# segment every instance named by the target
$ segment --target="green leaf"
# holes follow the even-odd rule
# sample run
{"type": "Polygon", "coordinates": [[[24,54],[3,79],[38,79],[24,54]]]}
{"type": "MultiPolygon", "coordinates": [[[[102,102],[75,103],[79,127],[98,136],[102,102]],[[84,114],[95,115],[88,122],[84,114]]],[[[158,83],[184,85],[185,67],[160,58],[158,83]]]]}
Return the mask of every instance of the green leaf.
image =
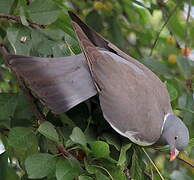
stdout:
{"type": "Polygon", "coordinates": [[[43,33],[41,32],[43,31],[37,30],[33,30],[32,28],[31,32],[32,42],[33,50],[34,50],[40,54],[42,54],[40,55],[44,57],[51,56],[52,54],[52,47],[57,43],[55,42],[49,38],[43,33]]]}
{"type": "Polygon", "coordinates": [[[61,11],[59,7],[51,0],[43,1],[45,0],[35,0],[29,5],[28,10],[29,16],[32,21],[33,22],[38,24],[47,25],[45,24],[50,24],[56,20],[61,11]]]}
{"type": "Polygon", "coordinates": [[[62,159],[58,160],[58,161],[56,165],[56,174],[57,180],[72,180],[76,177],[79,176],[80,170],[80,166],[79,162],[75,159],[69,158],[65,159],[62,159]]]}
{"type": "Polygon", "coordinates": [[[18,95],[17,94],[5,93],[0,93],[0,120],[6,120],[10,119],[11,116],[12,118],[16,109],[17,103],[17,99],[18,95]]]}
{"type": "Polygon", "coordinates": [[[40,29],[40,33],[41,33],[47,37],[49,39],[55,40],[56,41],[60,41],[64,39],[65,35],[64,31],[60,30],[62,29],[54,28],[48,28],[46,29],[40,29]]]}
{"type": "Polygon", "coordinates": [[[17,156],[23,160],[28,156],[37,152],[38,150],[38,144],[37,139],[34,133],[30,128],[20,127],[15,127],[10,130],[8,138],[9,145],[12,146],[17,156]]]}
{"type": "Polygon", "coordinates": [[[127,158],[127,154],[126,154],[129,148],[130,149],[132,145],[131,143],[126,143],[128,144],[123,144],[121,148],[121,149],[118,162],[117,165],[122,166],[123,167],[126,163],[127,158]]]}
{"type": "Polygon", "coordinates": [[[22,127],[15,127],[10,130],[8,138],[10,146],[21,148],[22,147],[31,147],[32,143],[34,143],[34,139],[36,139],[36,137],[34,133],[33,133],[31,129],[22,127]]]}
{"type": "Polygon", "coordinates": [[[191,138],[189,142],[189,143],[185,149],[186,153],[187,151],[192,158],[191,154],[192,156],[193,151],[192,151],[194,147],[194,138],[191,138]]]}
{"type": "Polygon", "coordinates": [[[89,164],[88,163],[86,160],[87,159],[84,159],[84,163],[86,171],[90,174],[95,174],[100,170],[95,167],[89,164]]]}
{"type": "Polygon", "coordinates": [[[177,63],[181,72],[185,78],[189,78],[191,75],[191,69],[188,58],[187,58],[183,56],[178,56],[177,61],[177,63]]]}
{"type": "Polygon", "coordinates": [[[120,141],[118,137],[113,134],[107,133],[103,133],[103,135],[102,135],[105,140],[106,140],[108,144],[112,145],[119,151],[121,147],[120,141]]]}
{"type": "Polygon", "coordinates": [[[61,122],[62,122],[64,126],[68,125],[69,127],[74,128],[76,125],[73,120],[68,117],[65,113],[64,113],[60,115],[61,122]]]}
{"type": "Polygon", "coordinates": [[[16,109],[14,115],[14,119],[31,119],[33,115],[30,109],[30,107],[29,103],[26,98],[23,94],[19,94],[17,100],[17,104],[16,109]]]}
{"type": "Polygon", "coordinates": [[[96,180],[110,180],[107,176],[100,172],[97,172],[96,175],[96,180]]]}
{"type": "Polygon", "coordinates": [[[144,180],[144,173],[143,173],[144,171],[141,165],[142,161],[142,159],[140,155],[140,153],[138,154],[137,152],[140,152],[135,150],[137,149],[134,148],[134,152],[132,158],[132,163],[130,171],[131,173],[131,177],[134,179],[139,179],[144,180]]]}
{"type": "MultiPolygon", "coordinates": [[[[6,152],[5,152],[1,154],[0,155],[0,167],[1,171],[0,175],[0,179],[3,179],[1,180],[5,179],[7,173],[8,163],[8,156],[6,152]]],[[[1,140],[0,143],[2,143],[1,140]]]]}
{"type": "Polygon", "coordinates": [[[110,153],[109,146],[106,142],[100,141],[93,141],[95,142],[90,142],[89,144],[93,155],[98,158],[110,157],[109,156],[110,153]]]}
{"type": "Polygon", "coordinates": [[[96,31],[99,32],[103,29],[102,19],[98,12],[94,10],[92,11],[87,15],[85,19],[86,23],[87,24],[96,31]],[[95,22],[94,20],[95,18],[95,22]]]}
{"type": "Polygon", "coordinates": [[[68,46],[63,42],[60,42],[56,44],[52,47],[54,57],[55,57],[70,56],[71,54],[71,52],[68,46]]]}
{"type": "Polygon", "coordinates": [[[100,162],[97,167],[98,167],[99,170],[104,173],[104,174],[109,176],[111,180],[113,179],[118,180],[126,180],[126,176],[124,172],[122,171],[127,167],[125,166],[126,167],[121,167],[117,166],[117,164],[116,163],[112,163],[107,159],[101,159],[100,162]]]}
{"type": "Polygon", "coordinates": [[[193,178],[189,176],[184,172],[181,172],[177,170],[173,171],[173,172],[170,176],[171,180],[192,180],[193,178]]]}
{"type": "Polygon", "coordinates": [[[51,140],[57,142],[59,141],[59,137],[57,132],[55,128],[50,122],[46,121],[42,123],[41,123],[38,129],[39,132],[46,137],[51,140]]]}
{"type": "Polygon", "coordinates": [[[71,135],[70,136],[71,140],[76,143],[80,144],[84,146],[86,146],[87,141],[86,140],[85,136],[81,129],[77,127],[76,126],[73,130],[71,135]]]}
{"type": "Polygon", "coordinates": [[[193,147],[194,147],[194,138],[191,138],[189,142],[188,146],[193,147]]]}
{"type": "Polygon", "coordinates": [[[109,27],[109,34],[110,32],[112,42],[118,46],[120,48],[124,48],[124,38],[122,33],[120,24],[117,18],[117,17],[110,16],[108,19],[109,27]]]}
{"type": "Polygon", "coordinates": [[[0,7],[0,13],[9,13],[14,2],[14,0],[1,0],[0,7]]]}
{"type": "Polygon", "coordinates": [[[88,176],[87,176],[82,175],[78,177],[78,180],[92,180],[94,179],[88,176]]]}
{"type": "Polygon", "coordinates": [[[15,169],[9,166],[8,167],[7,171],[6,176],[3,180],[20,180],[20,178],[17,174],[15,169]]]}
{"type": "Polygon", "coordinates": [[[183,109],[187,111],[183,112],[183,120],[186,124],[190,125],[193,119],[193,113],[190,112],[194,111],[194,105],[193,94],[191,93],[187,93],[189,94],[185,94],[179,98],[179,106],[182,110],[183,109]]]}
{"type": "Polygon", "coordinates": [[[66,43],[70,48],[74,54],[78,54],[82,52],[81,51],[78,41],[74,39],[74,38],[69,35],[66,35],[65,37],[65,41],[66,43]]]}
{"type": "Polygon", "coordinates": [[[14,53],[14,54],[21,55],[29,55],[32,45],[31,41],[30,30],[27,28],[19,24],[20,25],[16,24],[7,29],[7,37],[13,49],[14,53]]]}
{"type": "Polygon", "coordinates": [[[68,14],[63,13],[59,15],[57,20],[53,23],[50,25],[50,27],[59,28],[62,30],[75,40],[76,40],[76,36],[72,28],[72,27],[69,16],[68,15],[68,14]]]}
{"type": "Polygon", "coordinates": [[[20,6],[20,15],[21,21],[23,25],[28,26],[29,24],[26,18],[24,9],[25,7],[20,6]]]}
{"type": "Polygon", "coordinates": [[[37,178],[41,178],[45,177],[53,172],[53,174],[55,169],[56,163],[56,158],[54,156],[47,153],[37,153],[27,158],[25,162],[25,166],[27,173],[29,177],[30,178],[35,179],[37,178]]]}
{"type": "Polygon", "coordinates": [[[147,57],[140,60],[141,64],[142,63],[154,72],[157,73],[162,74],[160,75],[165,75],[167,77],[172,78],[173,76],[173,74],[170,70],[166,65],[161,63],[155,59],[154,59],[150,57],[147,57]]]}
{"type": "Polygon", "coordinates": [[[175,87],[171,84],[167,82],[165,82],[165,84],[170,96],[170,101],[176,100],[175,99],[178,97],[178,93],[175,87]]]}

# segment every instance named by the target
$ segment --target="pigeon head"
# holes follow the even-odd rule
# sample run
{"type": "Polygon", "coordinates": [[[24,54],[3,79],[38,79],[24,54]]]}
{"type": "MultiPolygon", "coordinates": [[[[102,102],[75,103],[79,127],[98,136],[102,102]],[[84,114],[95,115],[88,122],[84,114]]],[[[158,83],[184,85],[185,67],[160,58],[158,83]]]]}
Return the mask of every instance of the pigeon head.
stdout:
{"type": "Polygon", "coordinates": [[[186,147],[189,142],[189,132],[187,128],[181,119],[180,119],[176,116],[173,114],[167,114],[165,118],[162,134],[158,142],[158,144],[165,145],[169,145],[170,149],[170,161],[174,160],[180,151],[184,149],[184,147],[186,147]]]}

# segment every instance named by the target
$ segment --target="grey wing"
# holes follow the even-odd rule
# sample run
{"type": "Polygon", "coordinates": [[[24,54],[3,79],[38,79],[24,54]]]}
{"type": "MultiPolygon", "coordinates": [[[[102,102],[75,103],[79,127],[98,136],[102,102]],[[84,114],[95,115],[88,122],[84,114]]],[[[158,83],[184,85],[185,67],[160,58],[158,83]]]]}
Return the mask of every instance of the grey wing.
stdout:
{"type": "Polygon", "coordinates": [[[115,130],[122,135],[128,138],[132,141],[140,145],[150,145],[156,142],[160,137],[163,124],[164,120],[164,115],[171,110],[168,94],[166,89],[163,84],[156,75],[153,74],[150,70],[146,71],[144,66],[138,66],[132,62],[129,62],[113,53],[109,52],[104,52],[104,57],[95,56],[96,61],[93,67],[94,77],[98,83],[101,89],[99,93],[100,102],[104,117],[115,130]],[[149,76],[151,72],[152,76],[149,76]]]}
{"type": "Polygon", "coordinates": [[[93,96],[97,93],[95,88],[83,54],[71,56],[56,58],[42,58],[22,56],[12,55],[7,56],[7,60],[12,70],[16,73],[21,77],[22,77],[29,87],[42,102],[44,104],[54,113],[58,114],[59,113],[64,112],[93,96]]]}

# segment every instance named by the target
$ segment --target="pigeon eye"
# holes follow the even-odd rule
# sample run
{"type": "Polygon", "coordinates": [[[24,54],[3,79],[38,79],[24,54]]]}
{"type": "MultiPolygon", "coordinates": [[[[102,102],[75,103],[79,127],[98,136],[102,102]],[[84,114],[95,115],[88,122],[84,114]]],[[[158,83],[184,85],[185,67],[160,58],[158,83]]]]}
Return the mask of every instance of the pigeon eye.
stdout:
{"type": "Polygon", "coordinates": [[[179,136],[175,136],[174,139],[176,140],[178,137],[179,136]]]}

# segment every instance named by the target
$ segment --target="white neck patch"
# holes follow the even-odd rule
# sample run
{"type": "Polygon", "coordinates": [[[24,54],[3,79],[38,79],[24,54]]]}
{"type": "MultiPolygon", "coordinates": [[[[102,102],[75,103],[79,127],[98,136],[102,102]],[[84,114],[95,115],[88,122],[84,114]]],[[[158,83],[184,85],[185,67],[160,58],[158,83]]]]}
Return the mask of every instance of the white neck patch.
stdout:
{"type": "Polygon", "coordinates": [[[164,117],[163,126],[162,124],[161,133],[162,134],[164,127],[164,125],[168,117],[169,116],[173,114],[171,113],[167,113],[164,117]]]}

